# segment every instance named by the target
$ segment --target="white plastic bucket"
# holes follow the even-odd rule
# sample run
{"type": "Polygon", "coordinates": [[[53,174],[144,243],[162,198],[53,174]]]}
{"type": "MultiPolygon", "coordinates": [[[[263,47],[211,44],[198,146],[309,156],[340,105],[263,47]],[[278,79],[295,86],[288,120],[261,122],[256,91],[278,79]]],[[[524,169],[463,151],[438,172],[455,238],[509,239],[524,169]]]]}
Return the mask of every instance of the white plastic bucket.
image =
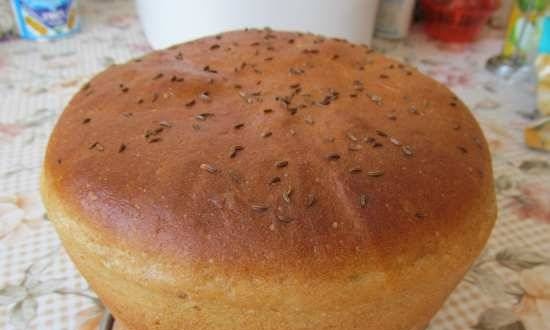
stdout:
{"type": "Polygon", "coordinates": [[[158,49],[167,47],[174,44],[225,31],[246,28],[259,28],[268,27],[279,30],[301,31],[317,33],[332,37],[344,38],[354,42],[369,44],[371,40],[378,6],[378,0],[201,0],[197,1],[189,0],[137,0],[137,9],[146,35],[153,48],[158,49]]]}

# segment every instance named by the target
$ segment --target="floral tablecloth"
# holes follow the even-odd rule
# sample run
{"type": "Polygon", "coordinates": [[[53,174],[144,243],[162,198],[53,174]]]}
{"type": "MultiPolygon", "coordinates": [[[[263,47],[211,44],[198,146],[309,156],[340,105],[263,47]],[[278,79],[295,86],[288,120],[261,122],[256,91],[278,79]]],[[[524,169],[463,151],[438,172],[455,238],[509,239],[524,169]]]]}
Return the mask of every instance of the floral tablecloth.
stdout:
{"type": "MultiPolygon", "coordinates": [[[[48,136],[58,116],[73,93],[94,74],[114,63],[120,63],[150,50],[141,29],[131,1],[88,0],[82,4],[83,31],[70,38],[49,43],[36,43],[14,40],[0,42],[0,329],[97,329],[98,320],[104,308],[70,262],[45,214],[38,196],[38,184],[41,162],[48,136]]],[[[499,51],[502,32],[489,32],[477,43],[460,47],[443,45],[429,40],[416,27],[407,40],[399,42],[375,40],[374,45],[380,51],[414,65],[451,88],[468,104],[481,124],[491,146],[499,208],[499,218],[486,250],[431,323],[430,330],[446,329],[550,330],[550,154],[529,150],[523,145],[522,128],[535,117],[534,80],[529,72],[521,73],[506,81],[484,71],[484,62],[491,55],[499,51]]]]}

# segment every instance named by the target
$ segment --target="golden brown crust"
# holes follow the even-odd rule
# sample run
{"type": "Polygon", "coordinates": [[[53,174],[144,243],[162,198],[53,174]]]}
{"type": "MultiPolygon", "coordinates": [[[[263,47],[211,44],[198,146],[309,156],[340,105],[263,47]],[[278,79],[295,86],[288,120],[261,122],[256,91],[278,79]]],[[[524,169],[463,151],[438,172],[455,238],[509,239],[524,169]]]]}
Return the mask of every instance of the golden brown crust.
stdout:
{"type": "MultiPolygon", "coordinates": [[[[356,274],[384,273],[384,286],[391,282],[405,294],[425,295],[426,305],[410,310],[418,315],[407,323],[409,327],[425,324],[482,248],[496,217],[490,157],[485,139],[470,112],[448,89],[419,72],[360,46],[312,35],[254,30],[228,33],[183,44],[110,69],[98,75],[76,95],[65,110],[51,137],[44,166],[43,193],[51,216],[74,261],[95,288],[130,325],[149,324],[163,312],[140,315],[140,299],[112,297],[111,283],[130,283],[153,290],[159,295],[159,305],[174,294],[170,288],[199,286],[216,275],[239,282],[261,277],[273,288],[255,293],[268,304],[278,305],[277,290],[285,290],[310,306],[309,314],[335,304],[349,307],[354,298],[344,294],[328,300],[326,294],[337,292],[356,274]],[[427,279],[436,280],[443,266],[451,272],[431,290],[403,276],[404,270],[420,277],[434,267],[427,279]],[[138,273],[150,263],[159,267],[156,275],[138,273]],[[120,253],[117,261],[110,261],[104,249],[120,253]],[[289,273],[296,282],[290,285],[279,277],[289,273]],[[135,303],[133,316],[123,315],[135,303]],[[307,293],[315,287],[319,295],[307,293]]],[[[193,296],[217,313],[237,302],[252,307],[242,292],[255,289],[239,283],[245,289],[231,293],[237,296],[233,302],[224,288],[197,289],[193,296]]],[[[338,324],[338,315],[350,319],[340,329],[351,329],[367,322],[357,313],[373,313],[372,306],[363,306],[338,314],[328,324],[338,324]]],[[[408,329],[389,317],[369,323],[387,329],[408,329]]],[[[273,316],[273,329],[310,329],[285,325],[292,317],[273,316]]],[[[229,330],[263,319],[244,315],[242,322],[224,326],[229,330]]],[[[367,299],[373,288],[357,289],[357,299],[367,299]]],[[[184,318],[190,317],[176,307],[170,312],[184,318]]],[[[396,302],[409,300],[395,292],[396,302]]],[[[138,329],[165,329],[161,326],[144,326],[138,329]]]]}

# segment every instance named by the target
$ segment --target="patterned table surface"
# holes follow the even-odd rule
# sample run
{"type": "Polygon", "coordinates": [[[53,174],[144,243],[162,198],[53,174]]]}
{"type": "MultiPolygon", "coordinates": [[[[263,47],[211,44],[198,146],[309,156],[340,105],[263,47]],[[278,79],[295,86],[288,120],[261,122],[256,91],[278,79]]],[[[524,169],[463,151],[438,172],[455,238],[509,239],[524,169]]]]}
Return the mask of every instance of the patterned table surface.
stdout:
{"type": "MultiPolygon", "coordinates": [[[[74,268],[46,217],[38,195],[38,178],[47,138],[58,116],[73,93],[93,75],[114,63],[122,63],[149,50],[131,1],[89,0],[82,4],[84,23],[83,31],[73,37],[49,43],[36,43],[14,40],[0,43],[0,329],[95,329],[103,307],[74,268]]],[[[507,329],[550,330],[550,154],[527,150],[522,141],[522,129],[533,118],[535,105],[533,75],[527,72],[506,80],[495,77],[483,69],[485,60],[500,49],[501,32],[488,32],[476,43],[460,47],[443,45],[429,40],[416,28],[410,37],[403,42],[374,41],[378,50],[414,65],[452,89],[470,106],[482,126],[492,151],[499,207],[499,218],[486,250],[431,323],[430,329],[507,329]]]]}

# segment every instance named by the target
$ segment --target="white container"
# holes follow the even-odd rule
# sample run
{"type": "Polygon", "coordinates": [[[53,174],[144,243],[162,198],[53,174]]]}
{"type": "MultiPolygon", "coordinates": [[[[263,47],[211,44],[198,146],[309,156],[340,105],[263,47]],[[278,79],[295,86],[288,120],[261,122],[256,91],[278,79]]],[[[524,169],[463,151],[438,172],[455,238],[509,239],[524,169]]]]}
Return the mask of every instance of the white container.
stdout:
{"type": "Polygon", "coordinates": [[[382,0],[380,3],[376,20],[375,29],[375,33],[377,37],[389,39],[400,39],[407,36],[410,25],[415,3],[415,0],[382,0]]]}
{"type": "Polygon", "coordinates": [[[303,31],[316,33],[331,37],[345,38],[353,42],[370,44],[373,33],[375,18],[377,12],[378,0],[219,0],[137,0],[137,9],[147,38],[154,49],[164,48],[174,44],[225,31],[246,28],[259,28],[268,27],[278,30],[303,31]]]}

